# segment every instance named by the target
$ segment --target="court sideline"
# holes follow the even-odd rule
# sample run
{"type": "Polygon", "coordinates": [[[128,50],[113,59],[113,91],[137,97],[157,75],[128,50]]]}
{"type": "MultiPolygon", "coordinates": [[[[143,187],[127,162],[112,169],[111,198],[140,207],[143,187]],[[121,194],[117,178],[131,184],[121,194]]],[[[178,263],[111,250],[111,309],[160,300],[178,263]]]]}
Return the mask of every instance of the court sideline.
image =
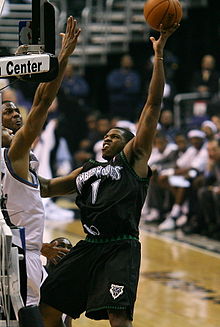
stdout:
{"type": "MultiPolygon", "coordinates": [[[[183,239],[178,240],[170,234],[160,235],[142,225],[141,226],[140,238],[142,245],[142,260],[139,286],[134,318],[134,327],[220,327],[220,292],[219,288],[220,282],[220,254],[197,246],[186,243],[183,239]]],[[[47,221],[46,224],[45,241],[49,241],[59,236],[64,236],[70,239],[73,244],[85,237],[78,219],[69,224],[47,221]]],[[[72,323],[74,327],[91,327],[95,326],[104,327],[110,326],[107,321],[93,321],[82,316],[72,323]]]]}

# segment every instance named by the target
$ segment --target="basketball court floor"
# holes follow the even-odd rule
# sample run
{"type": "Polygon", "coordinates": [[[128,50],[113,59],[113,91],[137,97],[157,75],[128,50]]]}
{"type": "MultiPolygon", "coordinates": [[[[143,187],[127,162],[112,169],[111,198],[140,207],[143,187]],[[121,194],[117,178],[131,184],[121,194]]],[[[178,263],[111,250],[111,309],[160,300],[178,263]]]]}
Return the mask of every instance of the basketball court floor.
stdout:
{"type": "MultiPolygon", "coordinates": [[[[142,245],[142,261],[139,285],[134,317],[134,327],[220,327],[220,242],[216,242],[197,236],[184,237],[180,231],[168,233],[159,234],[156,228],[148,227],[142,223],[141,227],[140,238],[142,245]]],[[[63,236],[69,238],[73,244],[85,237],[79,220],[76,220],[71,223],[66,224],[50,221],[46,221],[45,241],[49,241],[57,237],[63,236]]],[[[106,327],[110,325],[107,321],[94,321],[82,316],[73,322],[73,327],[106,327]]]]}

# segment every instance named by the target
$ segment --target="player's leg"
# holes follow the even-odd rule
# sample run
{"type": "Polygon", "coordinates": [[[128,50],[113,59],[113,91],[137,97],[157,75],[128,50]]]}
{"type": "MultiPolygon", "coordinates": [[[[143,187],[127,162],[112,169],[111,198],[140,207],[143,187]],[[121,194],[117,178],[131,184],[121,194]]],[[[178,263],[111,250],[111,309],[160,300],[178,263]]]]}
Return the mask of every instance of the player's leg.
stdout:
{"type": "Polygon", "coordinates": [[[129,319],[126,311],[124,310],[108,310],[109,320],[111,327],[132,327],[132,323],[129,319]]]}
{"type": "Polygon", "coordinates": [[[44,324],[44,327],[64,327],[65,325],[63,324],[62,317],[62,312],[61,312],[54,308],[46,304],[42,303],[40,305],[40,311],[42,315],[44,324]]]}
{"type": "Polygon", "coordinates": [[[26,305],[37,305],[39,304],[40,294],[40,287],[42,276],[42,263],[40,257],[40,252],[38,253],[33,252],[35,251],[26,250],[26,262],[27,282],[27,298],[26,305]]]}

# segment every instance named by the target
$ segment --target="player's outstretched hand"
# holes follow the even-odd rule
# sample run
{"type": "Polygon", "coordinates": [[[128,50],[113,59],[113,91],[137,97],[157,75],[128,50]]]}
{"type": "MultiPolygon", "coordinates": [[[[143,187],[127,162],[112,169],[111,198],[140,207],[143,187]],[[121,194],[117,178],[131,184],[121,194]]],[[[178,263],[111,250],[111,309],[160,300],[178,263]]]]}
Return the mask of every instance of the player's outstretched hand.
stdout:
{"type": "Polygon", "coordinates": [[[62,38],[62,43],[61,54],[66,57],[69,57],[73,52],[76,46],[79,35],[80,35],[81,29],[77,28],[77,21],[71,16],[70,16],[67,21],[66,32],[64,33],[60,33],[60,34],[62,38]]]}
{"type": "Polygon", "coordinates": [[[156,53],[162,51],[165,45],[168,38],[177,30],[180,25],[181,24],[175,23],[173,26],[167,29],[164,29],[162,23],[160,26],[160,36],[157,40],[153,37],[150,37],[150,39],[153,44],[153,48],[155,52],[156,53]]]}

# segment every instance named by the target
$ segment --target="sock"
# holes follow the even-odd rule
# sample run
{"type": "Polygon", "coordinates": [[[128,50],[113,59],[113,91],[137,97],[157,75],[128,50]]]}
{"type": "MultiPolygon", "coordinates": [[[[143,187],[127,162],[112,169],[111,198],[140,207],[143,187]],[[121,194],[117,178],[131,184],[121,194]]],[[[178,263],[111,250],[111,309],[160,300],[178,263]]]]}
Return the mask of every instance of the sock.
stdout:
{"type": "Polygon", "coordinates": [[[181,211],[182,211],[184,215],[187,215],[189,211],[188,205],[188,201],[185,201],[181,207],[181,211]]]}
{"type": "Polygon", "coordinates": [[[181,211],[181,206],[178,204],[174,204],[171,211],[170,216],[173,217],[178,217],[180,215],[181,211]]]}

